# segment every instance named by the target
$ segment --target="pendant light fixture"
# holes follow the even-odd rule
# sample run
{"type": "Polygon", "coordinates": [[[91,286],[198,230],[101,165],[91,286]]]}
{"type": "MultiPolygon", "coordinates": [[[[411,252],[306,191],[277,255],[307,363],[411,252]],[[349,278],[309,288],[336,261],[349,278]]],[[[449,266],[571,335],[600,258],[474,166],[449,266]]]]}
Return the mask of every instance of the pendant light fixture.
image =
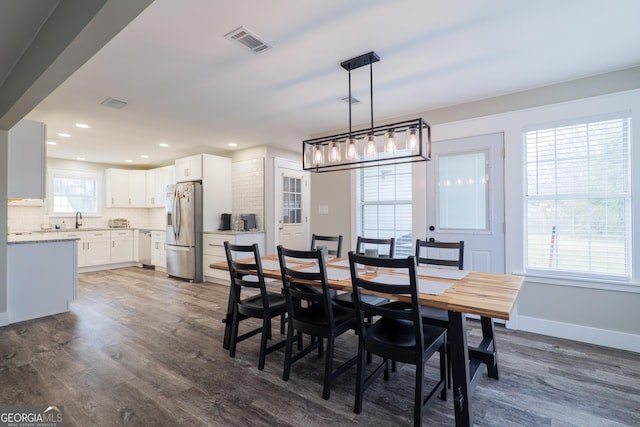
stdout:
{"type": "Polygon", "coordinates": [[[325,172],[375,166],[423,161],[430,160],[431,143],[430,126],[421,118],[403,121],[386,125],[374,126],[373,111],[373,64],[381,59],[375,52],[370,52],[340,63],[341,67],[348,71],[349,97],[349,132],[345,133],[312,139],[303,141],[303,169],[316,172],[325,172]],[[369,64],[370,72],[371,121],[369,128],[353,131],[352,127],[351,94],[351,71],[369,64]],[[378,148],[378,140],[382,141],[381,149],[378,148]]]}

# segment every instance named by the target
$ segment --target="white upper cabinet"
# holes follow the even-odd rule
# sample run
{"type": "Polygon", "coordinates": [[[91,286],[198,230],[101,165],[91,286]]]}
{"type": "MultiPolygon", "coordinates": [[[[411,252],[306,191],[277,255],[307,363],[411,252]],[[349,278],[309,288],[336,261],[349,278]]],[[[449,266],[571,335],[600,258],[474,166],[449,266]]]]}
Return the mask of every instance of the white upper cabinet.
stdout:
{"type": "Polygon", "coordinates": [[[105,172],[106,208],[117,207],[146,207],[146,171],[142,170],[125,170],[109,168],[105,172]]]}
{"type": "Polygon", "coordinates": [[[45,143],[46,133],[46,127],[44,123],[28,120],[22,120],[8,131],[8,199],[44,199],[46,195],[46,147],[45,143]]]}
{"type": "Polygon", "coordinates": [[[175,176],[176,182],[199,181],[203,179],[203,155],[201,153],[200,155],[196,155],[178,159],[175,162],[175,176]]]}
{"type": "Polygon", "coordinates": [[[129,197],[129,207],[146,207],[146,171],[142,170],[129,170],[129,181],[128,185],[129,197]]]}
{"type": "Polygon", "coordinates": [[[161,207],[165,207],[166,189],[168,185],[175,183],[174,171],[176,170],[174,165],[153,169],[146,171],[146,186],[147,190],[146,199],[146,206],[150,208],[161,207]]]}

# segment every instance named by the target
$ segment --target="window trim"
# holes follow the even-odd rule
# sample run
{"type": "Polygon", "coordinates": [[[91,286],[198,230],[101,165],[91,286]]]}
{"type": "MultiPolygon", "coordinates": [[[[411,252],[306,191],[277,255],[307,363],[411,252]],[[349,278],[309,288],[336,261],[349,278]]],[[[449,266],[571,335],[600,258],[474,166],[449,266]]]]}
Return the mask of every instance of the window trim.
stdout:
{"type": "MultiPolygon", "coordinates": [[[[522,190],[523,226],[522,232],[523,240],[522,252],[523,256],[523,272],[513,273],[527,277],[529,282],[583,287],[597,289],[624,291],[636,293],[640,293],[640,283],[633,281],[637,274],[634,270],[633,254],[634,250],[634,230],[633,189],[632,185],[633,179],[633,116],[631,111],[627,110],[586,116],[564,120],[534,124],[523,126],[521,130],[522,144],[522,169],[523,173],[522,190]],[[625,204],[628,210],[628,215],[625,222],[625,230],[628,248],[628,273],[622,275],[537,268],[528,266],[528,204],[530,200],[550,199],[546,196],[528,195],[527,155],[526,136],[527,132],[561,128],[562,127],[603,122],[612,120],[625,120],[629,121],[627,145],[627,182],[628,190],[625,196],[625,204]]],[[[575,194],[570,196],[556,195],[554,200],[571,200],[575,194]]],[[[598,194],[594,192],[586,194],[593,196],[598,194]]]]}
{"type": "Polygon", "coordinates": [[[97,212],[82,212],[83,217],[100,217],[103,215],[104,203],[104,197],[103,174],[96,171],[91,171],[71,169],[53,168],[48,169],[47,196],[47,207],[50,217],[63,218],[68,218],[75,217],[75,213],[70,213],[54,212],[54,197],[53,193],[54,189],[53,181],[55,176],[62,177],[92,179],[96,181],[97,189],[97,212]]]}

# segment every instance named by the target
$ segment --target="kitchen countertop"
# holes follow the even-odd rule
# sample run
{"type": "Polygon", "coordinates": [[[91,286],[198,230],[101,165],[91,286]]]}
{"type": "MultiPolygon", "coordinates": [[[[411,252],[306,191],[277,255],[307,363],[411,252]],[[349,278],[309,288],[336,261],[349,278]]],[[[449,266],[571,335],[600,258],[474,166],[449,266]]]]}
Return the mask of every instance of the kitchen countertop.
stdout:
{"type": "Polygon", "coordinates": [[[75,238],[59,236],[58,237],[44,236],[40,233],[16,233],[14,234],[9,234],[7,237],[7,244],[34,243],[60,242],[61,241],[74,241],[79,240],[79,238],[75,238]]]}

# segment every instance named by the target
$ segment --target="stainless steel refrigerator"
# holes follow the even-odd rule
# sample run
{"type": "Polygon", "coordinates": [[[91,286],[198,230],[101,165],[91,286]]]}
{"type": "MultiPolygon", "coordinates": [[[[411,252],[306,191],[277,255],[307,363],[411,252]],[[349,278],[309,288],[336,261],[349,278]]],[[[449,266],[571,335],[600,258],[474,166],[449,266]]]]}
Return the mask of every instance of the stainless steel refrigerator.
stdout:
{"type": "Polygon", "coordinates": [[[167,272],[169,276],[186,279],[195,282],[201,282],[203,278],[202,259],[202,185],[198,182],[185,182],[167,186],[166,208],[167,228],[166,236],[167,248],[167,272]]]}

